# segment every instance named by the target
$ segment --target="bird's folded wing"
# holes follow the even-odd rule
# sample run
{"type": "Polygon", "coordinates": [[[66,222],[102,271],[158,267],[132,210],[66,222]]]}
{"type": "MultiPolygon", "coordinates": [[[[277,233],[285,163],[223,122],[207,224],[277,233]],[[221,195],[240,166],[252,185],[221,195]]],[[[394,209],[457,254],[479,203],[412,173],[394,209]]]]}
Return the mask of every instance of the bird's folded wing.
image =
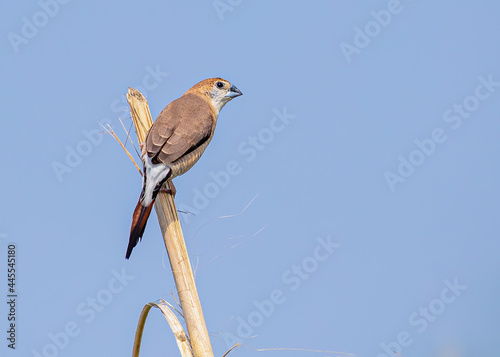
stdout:
{"type": "Polygon", "coordinates": [[[146,149],[149,156],[154,164],[160,163],[169,164],[190,153],[200,146],[209,139],[213,132],[215,124],[215,115],[212,109],[204,100],[193,94],[185,94],[184,96],[172,102],[163,110],[155,121],[148,134],[146,140],[146,149]]]}

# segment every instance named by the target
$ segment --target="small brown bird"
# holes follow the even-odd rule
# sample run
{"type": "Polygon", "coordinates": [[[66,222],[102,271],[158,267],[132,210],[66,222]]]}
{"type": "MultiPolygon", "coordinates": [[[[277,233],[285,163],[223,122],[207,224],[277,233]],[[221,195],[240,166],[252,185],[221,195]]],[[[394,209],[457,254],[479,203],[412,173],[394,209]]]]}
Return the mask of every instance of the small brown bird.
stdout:
{"type": "Polygon", "coordinates": [[[139,201],[134,211],[126,257],[128,260],[133,249],[141,239],[154,202],[163,184],[167,181],[188,171],[199,159],[212,139],[219,113],[226,103],[238,96],[242,95],[241,91],[229,82],[220,78],[211,78],[202,81],[192,87],[179,98],[173,101],[163,109],[151,127],[142,148],[143,170],[143,185],[139,201]]]}

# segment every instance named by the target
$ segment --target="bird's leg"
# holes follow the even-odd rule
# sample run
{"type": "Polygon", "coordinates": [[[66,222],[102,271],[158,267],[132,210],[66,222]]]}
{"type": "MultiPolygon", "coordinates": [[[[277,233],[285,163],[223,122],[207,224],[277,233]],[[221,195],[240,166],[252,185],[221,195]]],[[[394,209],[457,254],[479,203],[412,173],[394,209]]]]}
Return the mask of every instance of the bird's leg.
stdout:
{"type": "Polygon", "coordinates": [[[165,192],[170,194],[174,196],[175,198],[176,193],[176,189],[172,181],[170,179],[169,181],[165,182],[160,189],[161,192],[165,192]]]}

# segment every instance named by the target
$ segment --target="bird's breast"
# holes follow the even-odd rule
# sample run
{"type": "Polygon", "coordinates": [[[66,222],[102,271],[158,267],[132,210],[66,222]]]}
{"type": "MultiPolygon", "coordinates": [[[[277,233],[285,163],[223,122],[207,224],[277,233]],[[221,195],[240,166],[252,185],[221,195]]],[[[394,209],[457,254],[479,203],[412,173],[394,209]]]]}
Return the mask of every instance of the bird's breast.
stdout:
{"type": "Polygon", "coordinates": [[[170,167],[172,171],[172,174],[169,178],[172,179],[177,176],[181,175],[188,171],[199,159],[202,155],[206,148],[210,142],[213,135],[211,135],[204,143],[194,150],[188,154],[183,156],[171,164],[170,167]]]}

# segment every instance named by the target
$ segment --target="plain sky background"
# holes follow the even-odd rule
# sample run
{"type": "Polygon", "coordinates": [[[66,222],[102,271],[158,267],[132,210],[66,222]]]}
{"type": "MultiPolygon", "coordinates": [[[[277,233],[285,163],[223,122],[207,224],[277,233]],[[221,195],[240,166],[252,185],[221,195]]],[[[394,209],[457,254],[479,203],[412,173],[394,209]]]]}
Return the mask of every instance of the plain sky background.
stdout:
{"type": "MultiPolygon", "coordinates": [[[[144,90],[154,119],[164,106],[202,79],[219,76],[233,82],[244,94],[222,109],[213,141],[192,171],[174,180],[179,191],[175,202],[186,211],[181,218],[215,355],[222,356],[236,340],[244,344],[229,356],[323,356],[328,354],[299,351],[258,352],[251,349],[282,347],[349,352],[364,357],[396,356],[391,349],[405,356],[453,357],[495,355],[500,337],[499,181],[500,125],[500,4],[496,1],[246,1],[190,1],[94,2],[70,1],[66,3],[6,2],[0,15],[1,53],[0,147],[3,167],[0,213],[0,301],[7,301],[7,244],[17,244],[17,351],[7,348],[7,304],[0,307],[1,356],[129,356],[139,315],[145,303],[162,298],[174,302],[170,294],[175,288],[156,217],[153,213],[142,242],[136,247],[129,262],[124,259],[132,214],[140,192],[141,178],[114,138],[101,133],[100,123],[110,123],[122,139],[126,137],[119,120],[130,128],[125,95],[129,86],[144,90]],[[236,168],[229,180],[221,181],[228,164],[236,168]]],[[[146,326],[141,356],[179,355],[172,333],[159,310],[152,311],[146,326]]]]}

